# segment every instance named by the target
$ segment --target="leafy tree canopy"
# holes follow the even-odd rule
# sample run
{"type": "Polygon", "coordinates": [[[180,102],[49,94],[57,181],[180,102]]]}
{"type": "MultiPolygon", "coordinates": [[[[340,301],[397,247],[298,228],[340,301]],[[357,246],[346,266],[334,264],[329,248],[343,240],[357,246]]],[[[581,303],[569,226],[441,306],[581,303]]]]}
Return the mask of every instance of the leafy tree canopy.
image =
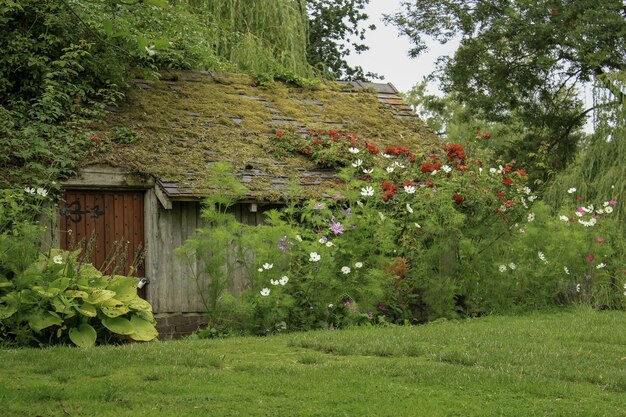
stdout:
{"type": "Polygon", "coordinates": [[[364,27],[360,26],[369,16],[362,11],[370,0],[307,0],[307,7],[309,18],[309,34],[307,50],[307,58],[310,64],[319,69],[325,74],[337,79],[364,79],[368,77],[380,78],[377,74],[367,73],[360,67],[351,67],[344,58],[350,54],[350,47],[358,54],[369,48],[362,42],[368,29],[375,30],[375,25],[364,27]]]}
{"type": "Polygon", "coordinates": [[[444,89],[487,120],[503,122],[520,119],[525,127],[525,146],[537,149],[540,142],[546,141],[553,156],[553,166],[560,169],[572,157],[581,138],[580,130],[592,108],[584,109],[577,90],[583,83],[598,79],[607,84],[611,73],[623,71],[626,63],[626,8],[621,0],[594,1],[532,0],[423,0],[403,3],[402,10],[387,18],[412,40],[415,46],[410,52],[415,57],[426,49],[425,40],[430,37],[444,43],[455,37],[461,37],[460,46],[452,59],[441,62],[440,75],[444,89]]]}

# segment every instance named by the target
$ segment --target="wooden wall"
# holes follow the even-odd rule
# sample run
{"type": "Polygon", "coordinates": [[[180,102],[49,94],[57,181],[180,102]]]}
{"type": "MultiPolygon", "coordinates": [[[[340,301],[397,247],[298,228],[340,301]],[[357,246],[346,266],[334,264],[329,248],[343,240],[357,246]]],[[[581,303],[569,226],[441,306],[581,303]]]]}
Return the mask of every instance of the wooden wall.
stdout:
{"type": "MultiPolygon", "coordinates": [[[[188,266],[181,263],[176,256],[175,249],[181,246],[202,224],[200,213],[201,206],[199,202],[191,201],[172,201],[172,209],[166,210],[159,202],[153,190],[147,190],[145,198],[146,262],[146,276],[150,279],[150,283],[147,287],[147,299],[152,304],[154,313],[161,315],[192,313],[203,313],[204,309],[195,284],[188,266]]],[[[251,225],[257,225],[263,222],[263,211],[260,206],[256,212],[251,212],[251,204],[247,203],[235,204],[231,209],[238,221],[251,225]]],[[[235,290],[243,285],[241,277],[233,277],[235,290]]],[[[191,266],[197,270],[198,265],[191,266]]],[[[206,281],[201,284],[206,286],[206,281]]]]}

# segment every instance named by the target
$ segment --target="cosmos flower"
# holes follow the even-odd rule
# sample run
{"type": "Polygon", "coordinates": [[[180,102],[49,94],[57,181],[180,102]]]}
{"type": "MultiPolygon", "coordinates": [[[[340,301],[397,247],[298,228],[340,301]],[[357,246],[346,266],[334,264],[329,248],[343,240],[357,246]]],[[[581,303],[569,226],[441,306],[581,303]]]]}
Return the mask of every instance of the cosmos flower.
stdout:
{"type": "Polygon", "coordinates": [[[357,154],[361,151],[357,148],[355,147],[352,147],[348,148],[348,151],[353,154],[357,154]]]}
{"type": "Polygon", "coordinates": [[[341,268],[341,272],[346,275],[350,273],[351,271],[350,267],[346,266],[344,266],[341,268]]]}
{"type": "Polygon", "coordinates": [[[374,191],[373,187],[369,186],[365,186],[367,187],[361,188],[361,195],[364,196],[372,196],[374,195],[374,191]]]}
{"type": "Polygon", "coordinates": [[[507,266],[503,264],[498,267],[498,268],[501,273],[503,273],[507,271],[507,266]]]}
{"type": "Polygon", "coordinates": [[[57,255],[53,257],[53,262],[56,264],[61,264],[63,263],[63,259],[62,255],[57,255]]]}
{"type": "Polygon", "coordinates": [[[321,256],[316,252],[311,252],[310,255],[309,261],[314,262],[318,262],[321,258],[321,256]]]}
{"type": "Polygon", "coordinates": [[[356,161],[352,163],[352,166],[356,168],[362,165],[363,161],[361,159],[357,159],[356,161]]]}
{"type": "Polygon", "coordinates": [[[576,192],[576,188],[574,187],[572,187],[567,190],[568,194],[572,194],[576,192]]]}
{"type": "Polygon", "coordinates": [[[406,185],[408,186],[404,186],[404,191],[408,194],[414,194],[416,192],[416,188],[415,187],[411,185],[406,185]]]}
{"type": "Polygon", "coordinates": [[[356,262],[354,265],[355,268],[359,269],[363,267],[363,263],[361,262],[356,262]]]}
{"type": "Polygon", "coordinates": [[[32,195],[36,193],[36,192],[35,188],[30,187],[26,187],[25,189],[24,187],[24,191],[27,193],[32,195]]]}
{"type": "Polygon", "coordinates": [[[268,288],[263,288],[260,292],[261,296],[267,297],[270,293],[270,289],[268,288]]]}
{"type": "Polygon", "coordinates": [[[268,263],[264,263],[263,265],[263,269],[268,270],[273,268],[273,264],[268,263]]]}
{"type": "Polygon", "coordinates": [[[281,286],[285,286],[288,283],[289,279],[287,276],[282,276],[279,281],[279,283],[281,286]]]}

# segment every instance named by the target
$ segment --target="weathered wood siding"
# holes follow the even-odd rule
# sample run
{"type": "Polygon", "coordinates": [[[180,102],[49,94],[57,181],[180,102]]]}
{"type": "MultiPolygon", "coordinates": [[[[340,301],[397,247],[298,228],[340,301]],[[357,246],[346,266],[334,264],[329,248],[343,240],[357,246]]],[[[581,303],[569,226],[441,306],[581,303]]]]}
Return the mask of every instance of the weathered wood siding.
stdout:
{"type": "MultiPolygon", "coordinates": [[[[200,203],[191,201],[173,201],[171,210],[167,210],[160,204],[153,190],[149,190],[146,194],[145,200],[146,214],[146,275],[150,280],[147,293],[148,301],[152,304],[155,314],[163,315],[167,314],[200,313],[205,311],[195,283],[191,276],[190,267],[197,271],[199,267],[197,263],[191,266],[182,263],[175,254],[175,249],[181,246],[202,224],[200,203]]],[[[230,210],[241,223],[252,225],[257,225],[263,222],[263,211],[260,206],[257,212],[251,212],[251,204],[244,203],[234,205],[230,210]]],[[[243,279],[238,271],[231,271],[234,289],[241,288],[243,279]]],[[[208,282],[202,282],[201,286],[205,288],[208,282]]]]}

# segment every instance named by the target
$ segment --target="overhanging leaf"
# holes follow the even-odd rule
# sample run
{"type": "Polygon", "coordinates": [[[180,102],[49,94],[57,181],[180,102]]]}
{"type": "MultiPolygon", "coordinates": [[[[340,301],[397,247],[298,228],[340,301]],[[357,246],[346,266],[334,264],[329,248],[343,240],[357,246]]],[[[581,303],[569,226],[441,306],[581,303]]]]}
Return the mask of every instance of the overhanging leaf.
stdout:
{"type": "Polygon", "coordinates": [[[97,289],[99,290],[94,290],[90,295],[87,301],[92,304],[96,305],[101,303],[114,297],[115,296],[115,292],[107,290],[101,289],[97,289]]]}
{"type": "Polygon", "coordinates": [[[141,341],[147,341],[154,340],[158,336],[158,332],[153,324],[137,316],[133,315],[130,321],[135,331],[135,332],[129,336],[134,340],[141,341]]]}
{"type": "Polygon", "coordinates": [[[30,316],[28,321],[31,328],[37,332],[39,332],[44,329],[51,326],[55,325],[62,326],[63,320],[57,315],[51,312],[47,311],[45,312],[39,312],[34,314],[30,316]]]}
{"type": "Polygon", "coordinates": [[[116,317],[114,318],[106,317],[102,319],[102,324],[109,330],[114,333],[124,335],[131,335],[135,331],[133,326],[130,321],[122,317],[116,317]]]}
{"type": "Polygon", "coordinates": [[[78,325],[78,328],[74,328],[70,329],[69,333],[69,337],[72,342],[76,345],[83,348],[91,347],[95,345],[97,334],[94,328],[90,325],[86,323],[78,325]]]}

